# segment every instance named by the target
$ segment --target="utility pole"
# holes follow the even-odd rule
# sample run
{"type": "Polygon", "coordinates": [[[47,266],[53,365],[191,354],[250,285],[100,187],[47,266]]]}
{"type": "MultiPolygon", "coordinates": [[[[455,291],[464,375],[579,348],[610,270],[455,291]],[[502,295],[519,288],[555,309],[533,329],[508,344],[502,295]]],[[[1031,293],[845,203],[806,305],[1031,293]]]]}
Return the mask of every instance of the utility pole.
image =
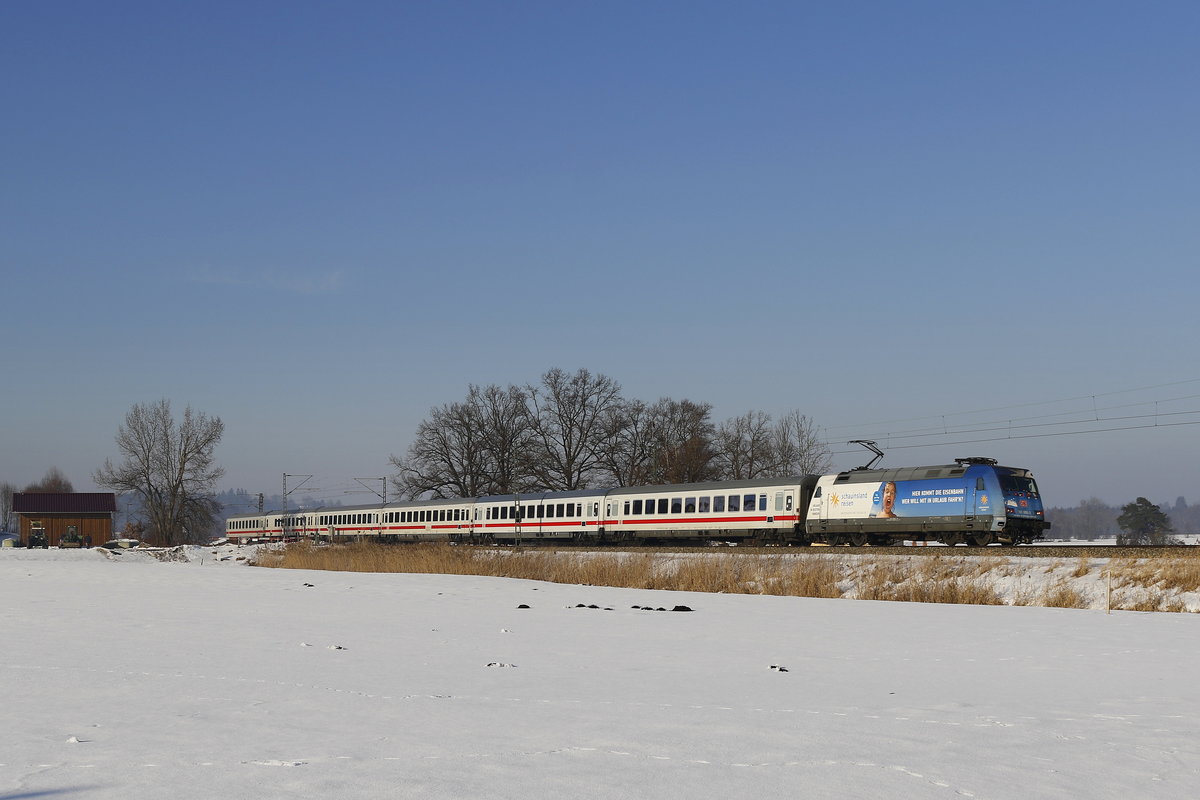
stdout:
{"type": "Polygon", "coordinates": [[[380,516],[378,522],[377,532],[382,535],[382,527],[384,523],[382,508],[386,506],[387,486],[387,477],[380,477],[376,478],[352,478],[358,482],[381,499],[380,516]],[[382,482],[382,492],[373,489],[364,482],[377,480],[382,482]]]}

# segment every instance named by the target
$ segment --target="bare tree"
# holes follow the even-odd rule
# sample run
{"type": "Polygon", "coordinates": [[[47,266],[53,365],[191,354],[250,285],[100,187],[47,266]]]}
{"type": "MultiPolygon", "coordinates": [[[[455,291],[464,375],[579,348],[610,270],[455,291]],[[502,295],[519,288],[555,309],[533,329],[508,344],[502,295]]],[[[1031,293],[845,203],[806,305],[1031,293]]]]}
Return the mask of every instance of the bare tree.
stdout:
{"type": "Polygon", "coordinates": [[[181,422],[176,425],[169,400],[163,399],[155,403],[134,405],[117,431],[116,442],[124,461],[115,467],[109,459],[93,476],[95,483],[123,494],[132,494],[140,500],[143,512],[148,515],[151,530],[165,545],[172,545],[205,541],[214,528],[219,507],[213,493],[216,482],[225,472],[215,465],[213,453],[223,434],[224,426],[221,420],[186,408],[181,422]]]}
{"type": "Polygon", "coordinates": [[[419,424],[406,458],[391,457],[390,461],[398,470],[396,482],[402,494],[410,498],[431,497],[472,497],[486,494],[490,480],[487,474],[485,440],[479,409],[473,403],[451,403],[431,410],[429,418],[419,424]]]}
{"type": "Polygon", "coordinates": [[[606,421],[605,445],[602,458],[604,468],[616,486],[644,485],[649,483],[654,461],[655,447],[654,415],[651,407],[639,400],[625,400],[611,410],[606,421]]]}
{"type": "Polygon", "coordinates": [[[487,473],[489,480],[489,494],[511,494],[531,488],[526,468],[529,461],[532,441],[527,410],[527,396],[524,389],[513,385],[503,389],[492,384],[482,390],[472,385],[468,400],[477,407],[483,430],[487,473]]]}
{"type": "Polygon", "coordinates": [[[820,474],[828,472],[832,467],[832,455],[828,445],[823,443],[814,420],[794,409],[779,419],[775,427],[773,440],[774,464],[770,470],[764,473],[764,477],[781,477],[810,474],[820,474]]]}
{"type": "Polygon", "coordinates": [[[7,482],[0,482],[0,530],[7,532],[9,528],[12,511],[13,501],[13,495],[16,490],[15,486],[7,482]]]}
{"type": "Polygon", "coordinates": [[[669,398],[662,398],[651,409],[652,444],[654,449],[653,461],[649,475],[651,482],[662,484],[688,483],[710,480],[719,476],[714,463],[716,452],[713,445],[714,427],[710,420],[711,405],[687,400],[676,401],[669,398]]]}
{"type": "Polygon", "coordinates": [[[406,458],[391,457],[390,461],[398,470],[397,483],[407,497],[469,497],[517,492],[525,486],[523,470],[529,437],[524,392],[518,387],[503,388],[493,385],[483,388],[471,384],[465,401],[432,409],[429,417],[420,424],[406,458]]]}
{"type": "Polygon", "coordinates": [[[554,368],[544,374],[538,385],[527,387],[529,401],[528,420],[531,437],[529,472],[539,488],[550,490],[572,490],[586,487],[602,470],[604,453],[614,411],[621,406],[620,387],[616,381],[601,374],[593,375],[582,367],[572,376],[560,369],[554,368]]]}
{"type": "Polygon", "coordinates": [[[774,431],[770,415],[760,411],[749,411],[744,415],[726,420],[717,430],[716,443],[720,475],[725,479],[738,480],[757,478],[775,469],[777,462],[774,431]]]}
{"type": "Polygon", "coordinates": [[[23,489],[24,493],[71,493],[75,491],[72,483],[58,467],[50,467],[41,480],[30,484],[23,489]]]}

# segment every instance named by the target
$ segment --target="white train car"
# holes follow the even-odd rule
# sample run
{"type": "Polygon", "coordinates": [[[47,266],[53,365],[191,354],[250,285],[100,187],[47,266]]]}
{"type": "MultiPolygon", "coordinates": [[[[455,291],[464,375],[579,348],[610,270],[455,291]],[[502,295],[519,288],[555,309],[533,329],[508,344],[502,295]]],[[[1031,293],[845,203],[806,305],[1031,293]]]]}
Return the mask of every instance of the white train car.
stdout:
{"type": "Polygon", "coordinates": [[[475,500],[459,498],[409,502],[389,504],[382,509],[381,536],[384,541],[456,541],[468,539],[473,535],[475,500]]]}
{"type": "Polygon", "coordinates": [[[523,540],[555,540],[572,541],[598,537],[602,522],[600,512],[606,491],[601,489],[483,497],[475,499],[475,535],[478,540],[511,543],[523,540]]]}
{"type": "Polygon", "coordinates": [[[816,475],[800,477],[622,488],[609,491],[606,495],[602,531],[606,539],[644,541],[693,539],[749,540],[792,540],[802,533],[802,523],[808,500],[817,479],[816,475]]]}

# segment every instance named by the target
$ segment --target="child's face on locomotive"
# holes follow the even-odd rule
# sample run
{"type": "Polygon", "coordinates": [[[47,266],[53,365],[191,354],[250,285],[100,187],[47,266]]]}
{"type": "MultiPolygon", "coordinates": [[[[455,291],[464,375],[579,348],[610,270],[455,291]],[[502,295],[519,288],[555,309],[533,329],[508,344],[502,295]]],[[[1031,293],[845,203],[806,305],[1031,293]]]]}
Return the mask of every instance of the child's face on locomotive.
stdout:
{"type": "Polygon", "coordinates": [[[885,483],[883,491],[882,502],[883,511],[891,512],[895,503],[896,493],[896,484],[890,481],[885,483]]]}

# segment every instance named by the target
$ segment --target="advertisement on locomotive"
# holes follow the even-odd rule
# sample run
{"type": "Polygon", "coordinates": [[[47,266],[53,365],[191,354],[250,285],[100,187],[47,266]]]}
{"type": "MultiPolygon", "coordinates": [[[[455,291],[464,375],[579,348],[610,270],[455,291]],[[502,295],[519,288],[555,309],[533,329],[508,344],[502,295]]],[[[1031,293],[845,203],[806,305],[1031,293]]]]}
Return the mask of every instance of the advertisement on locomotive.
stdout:
{"type": "Polygon", "coordinates": [[[962,480],[939,480],[887,481],[874,484],[856,484],[831,493],[829,515],[847,518],[872,518],[881,519],[906,517],[963,515],[967,513],[982,514],[992,513],[991,493],[987,491],[976,491],[962,480]]]}

